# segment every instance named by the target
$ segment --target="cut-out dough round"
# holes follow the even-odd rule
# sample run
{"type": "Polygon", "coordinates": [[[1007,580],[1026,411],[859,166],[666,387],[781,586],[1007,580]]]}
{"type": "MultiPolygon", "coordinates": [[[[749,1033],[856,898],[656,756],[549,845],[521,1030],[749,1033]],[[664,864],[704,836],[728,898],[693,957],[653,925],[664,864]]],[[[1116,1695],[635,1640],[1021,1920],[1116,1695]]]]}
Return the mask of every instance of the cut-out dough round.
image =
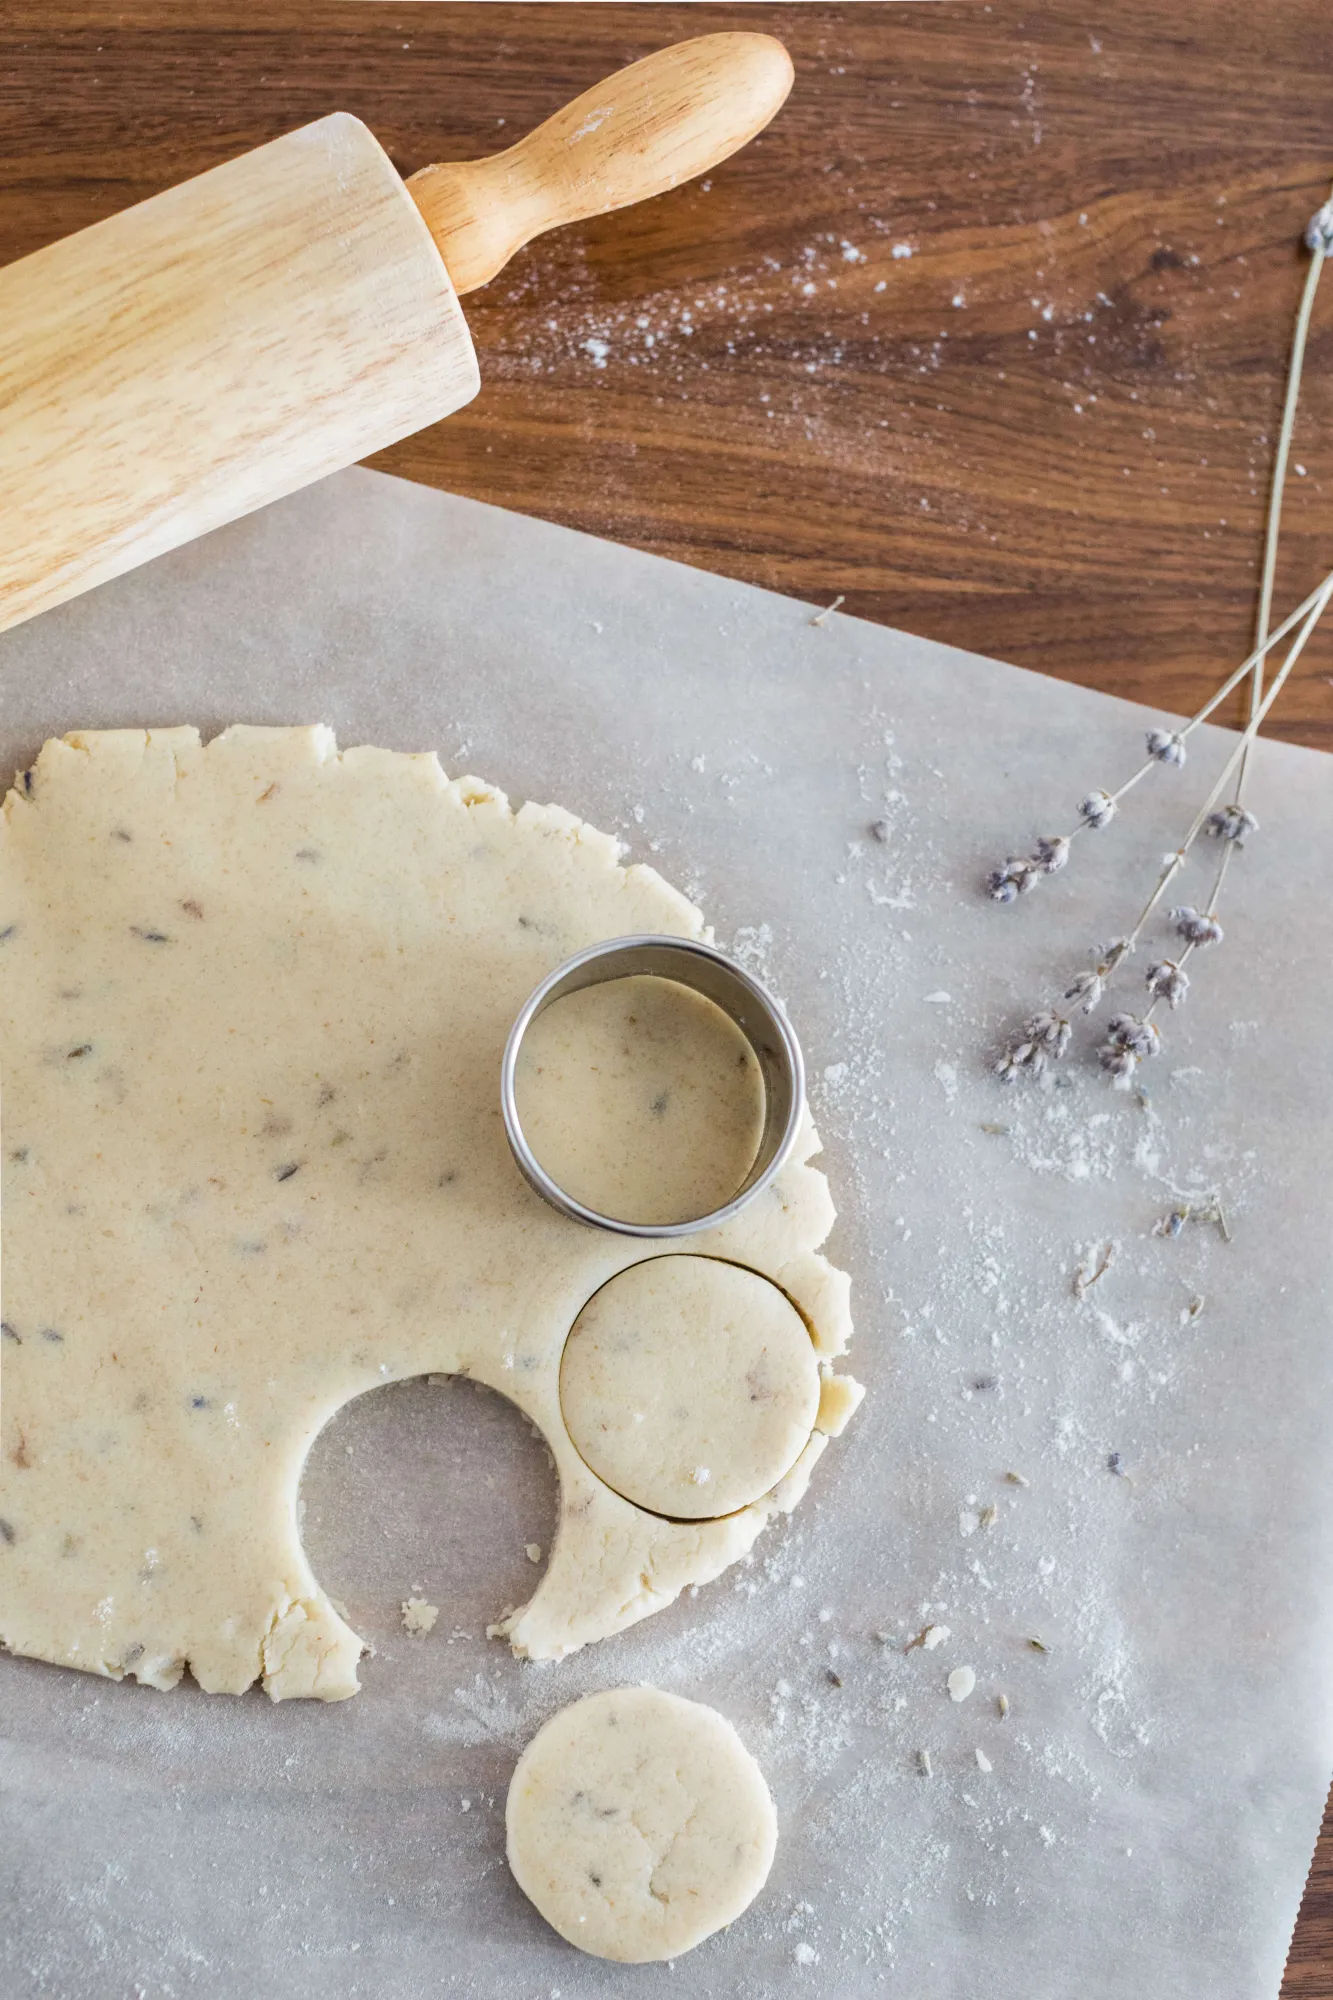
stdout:
{"type": "Polygon", "coordinates": [[[712,1000],[678,983],[655,976],[636,976],[585,987],[551,1004],[528,1026],[515,1080],[519,1113],[534,1156],[564,1191],[602,1215],[653,1226],[703,1217],[732,1200],[754,1163],[763,1130],[764,1089],[757,1060],[741,1029],[712,1000]]]}
{"type": "MultiPolygon", "coordinates": [[[[560,1476],[561,1512],[550,1561],[533,1597],[501,1623],[517,1652],[550,1659],[624,1627],[723,1571],[799,1495],[826,1437],[815,1436],[776,1493],[724,1521],[680,1525],[638,1510],[595,1477],[570,1441],[559,1406],[559,1357],[580,1308],[643,1247],[567,1221],[530,1193],[508,1154],[498,1102],[499,1061],[510,1022],[537,981],[578,948],[636,930],[700,936],[701,916],[650,868],[621,868],[615,843],[556,808],[511,808],[479,780],[448,781],[434,757],[337,748],[327,729],[236,729],[203,746],[194,730],[88,733],[49,743],[5,803],[0,834],[0,1071],[4,1080],[5,1323],[0,1448],[0,1643],[57,1663],[171,1687],[188,1666],[205,1689],[339,1698],[354,1692],[361,1644],[313,1577],[297,1532],[298,1479],[311,1441],[340,1406],[374,1386],[419,1374],[462,1371],[508,1395],[547,1437],[560,1476]]],[[[761,1200],[691,1245],[768,1273],[800,1304],[826,1367],[846,1344],[848,1282],[817,1253],[834,1216],[809,1123],[794,1158],[761,1200]]],[[[827,1377],[827,1430],[840,1419],[827,1377]]]]}
{"type": "Polygon", "coordinates": [[[620,1272],[590,1300],[572,1330],[561,1366],[560,1391],[565,1424],[585,1461],[606,1484],[641,1508],[679,1519],[708,1519],[745,1507],[771,1490],[796,1461],[812,1432],[821,1395],[818,1362],[807,1327],[783,1292],[758,1274],[712,1258],[681,1254],[651,1259],[620,1272]]]}
{"type": "Polygon", "coordinates": [[[511,1779],[506,1810],[508,1860],[516,1881],[549,1924],[583,1951],[620,1962],[639,1963],[676,1957],[741,1915],[762,1888],[771,1867],[778,1832],[773,1801],[759,1767],[728,1720],[707,1706],[648,1687],[631,1687],[594,1694],[556,1713],[527,1745],[511,1779]]]}

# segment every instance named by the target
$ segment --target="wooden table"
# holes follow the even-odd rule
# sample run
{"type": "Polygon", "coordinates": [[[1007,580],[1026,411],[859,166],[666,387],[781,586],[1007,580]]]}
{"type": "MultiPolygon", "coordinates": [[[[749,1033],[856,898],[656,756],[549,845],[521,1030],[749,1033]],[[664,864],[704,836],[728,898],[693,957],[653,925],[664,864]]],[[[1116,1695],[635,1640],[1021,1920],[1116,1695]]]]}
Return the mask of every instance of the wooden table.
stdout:
{"type": "MultiPolygon", "coordinates": [[[[606,70],[675,38],[723,26],[770,27],[790,44],[798,72],[792,102],[767,136],[700,185],[536,245],[468,306],[486,386],[468,411],[382,455],[385,469],[816,600],[844,596],[847,610],[1153,704],[1191,711],[1245,653],[1252,626],[1262,518],[1291,322],[1305,266],[1299,236],[1333,175],[1333,87],[1325,0],[1104,0],[971,0],[923,6],[427,6],[216,0],[208,7],[8,2],[0,19],[0,260],[9,260],[334,107],[365,117],[403,169],[499,148],[606,70]]],[[[1311,340],[1276,604],[1288,609],[1333,562],[1333,273],[1311,340]]],[[[1333,1826],[1317,1858],[1283,1990],[1289,2000],[1333,2000],[1333,1826]]],[[[1333,633],[1313,641],[1272,720],[1275,734],[1333,749],[1333,633]]]]}

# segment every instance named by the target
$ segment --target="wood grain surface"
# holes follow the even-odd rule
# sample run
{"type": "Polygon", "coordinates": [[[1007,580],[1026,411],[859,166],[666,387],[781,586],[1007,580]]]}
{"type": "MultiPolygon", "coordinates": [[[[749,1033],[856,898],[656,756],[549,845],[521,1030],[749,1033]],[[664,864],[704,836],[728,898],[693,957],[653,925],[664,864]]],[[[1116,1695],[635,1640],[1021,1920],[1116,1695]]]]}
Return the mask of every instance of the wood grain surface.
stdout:
{"type": "MultiPolygon", "coordinates": [[[[1333,84],[1326,0],[945,1],[919,6],[358,5],[286,0],[173,7],[8,0],[0,19],[0,259],[9,260],[333,108],[363,116],[403,170],[500,149],[605,72],[675,38],[736,26],[780,33],[796,59],[796,89],[772,130],[701,183],[535,244],[467,305],[484,387],[468,410],[382,455],[384,469],[816,600],[844,593],[847,610],[1149,703],[1190,711],[1245,653],[1254,613],[1263,508],[1291,324],[1305,264],[1300,235],[1333,176],[1333,84]]],[[[1276,600],[1281,614],[1333,563],[1333,271],[1328,274],[1312,334],[1276,600]]],[[[1333,1824],[1318,1856],[1288,1969],[1283,2000],[1333,2000],[1333,1824]]],[[[1317,635],[1271,721],[1274,734],[1333,749],[1333,626],[1317,635]]]]}

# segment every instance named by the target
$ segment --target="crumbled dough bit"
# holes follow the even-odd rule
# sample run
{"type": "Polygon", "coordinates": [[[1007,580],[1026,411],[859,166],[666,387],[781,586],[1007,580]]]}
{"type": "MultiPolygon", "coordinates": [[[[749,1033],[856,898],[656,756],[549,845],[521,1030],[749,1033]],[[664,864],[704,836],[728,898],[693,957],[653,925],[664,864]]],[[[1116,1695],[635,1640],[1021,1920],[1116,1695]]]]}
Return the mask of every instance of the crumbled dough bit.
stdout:
{"type": "Polygon", "coordinates": [[[401,1604],[401,1615],[404,1631],[413,1636],[424,1636],[433,1630],[439,1615],[439,1608],[420,1597],[411,1596],[401,1604]]]}
{"type": "Polygon", "coordinates": [[[515,1769],[506,1803],[507,1860],[520,1887],[559,1935],[588,1953],[627,1964],[675,1958],[738,1917],[762,1888],[773,1859],[777,1832],[775,1808],[761,1772],[729,1721],[710,1708],[647,1686],[595,1693],[555,1714],[528,1744],[515,1769]]]}
{"type": "Polygon", "coordinates": [[[535,1565],[540,1563],[542,1559],[542,1549],[540,1544],[531,1542],[525,1545],[525,1553],[529,1562],[535,1565]]]}
{"type": "Polygon", "coordinates": [[[975,1761],[979,1770],[984,1773],[990,1773],[993,1768],[992,1762],[979,1746],[974,1751],[975,1761]]]}
{"type": "Polygon", "coordinates": [[[969,1666],[964,1665],[954,1669],[948,1676],[946,1685],[950,1699],[957,1704],[969,1699],[976,1686],[976,1676],[974,1670],[969,1666]]]}
{"type": "Polygon", "coordinates": [[[951,1630],[946,1624],[928,1625],[921,1637],[921,1645],[925,1650],[930,1651],[947,1642],[951,1636],[951,1630]]]}
{"type": "Polygon", "coordinates": [[[814,1427],[829,1437],[839,1436],[865,1396],[864,1386],[850,1375],[829,1373],[822,1376],[819,1402],[814,1427]]]}

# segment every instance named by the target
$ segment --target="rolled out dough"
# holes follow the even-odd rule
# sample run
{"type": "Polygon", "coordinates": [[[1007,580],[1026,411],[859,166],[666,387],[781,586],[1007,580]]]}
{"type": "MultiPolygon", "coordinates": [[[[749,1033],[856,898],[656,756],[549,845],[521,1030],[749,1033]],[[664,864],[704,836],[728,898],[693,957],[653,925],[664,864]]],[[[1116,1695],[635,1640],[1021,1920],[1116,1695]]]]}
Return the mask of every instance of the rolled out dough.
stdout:
{"type": "Polygon", "coordinates": [[[519,1886],[560,1935],[590,1954],[631,1964],[676,1957],[742,1914],[761,1889],[771,1868],[777,1832],[774,1804],[760,1769],[727,1719],[707,1706],[646,1686],[599,1692],[558,1711],[527,1745],[512,1776],[506,1809],[508,1859],[519,1886]]]}
{"type": "Polygon", "coordinates": [[[560,1381],[562,1410],[571,1438],[592,1470],[627,1500],[670,1517],[697,1519],[723,1515],[763,1497],[794,1464],[814,1428],[820,1397],[818,1360],[807,1328],[787,1297],[765,1277],[714,1258],[677,1254],[641,1262],[616,1275],[583,1309],[565,1346],[560,1381]]]}
{"type": "MultiPolygon", "coordinates": [[[[768,1519],[796,1503],[826,1438],[816,1433],[775,1490],[728,1519],[678,1523],[641,1511],[598,1479],[569,1440],[557,1384],[565,1336],[588,1299],[645,1248],[567,1221],[529,1192],[509,1157],[498,1107],[498,1068],[509,1023],[535,982],[577,948],[635,930],[701,936],[701,915],[648,867],[621,868],[615,843],[555,807],[512,809],[477,779],[447,780],[435,757],[338,749],[327,729],[232,729],[204,747],[193,729],[77,735],[48,744],[5,801],[0,836],[0,1067],[4,1080],[3,1226],[6,1288],[0,1416],[0,1640],[15,1652],[167,1688],[188,1668],[206,1689],[334,1699],[354,1693],[360,1644],[312,1575],[298,1536],[298,1483],[309,1444],[342,1404],[376,1386],[420,1373],[465,1372],[509,1396],[547,1437],[561,1481],[558,1535],[535,1596],[500,1622],[518,1653],[553,1658],[641,1619],[744,1554],[768,1519]]],[[[834,1211],[808,1123],[792,1163],[741,1217],[689,1246],[766,1273],[799,1303],[826,1371],[848,1335],[847,1280],[818,1254],[834,1211]]]]}

